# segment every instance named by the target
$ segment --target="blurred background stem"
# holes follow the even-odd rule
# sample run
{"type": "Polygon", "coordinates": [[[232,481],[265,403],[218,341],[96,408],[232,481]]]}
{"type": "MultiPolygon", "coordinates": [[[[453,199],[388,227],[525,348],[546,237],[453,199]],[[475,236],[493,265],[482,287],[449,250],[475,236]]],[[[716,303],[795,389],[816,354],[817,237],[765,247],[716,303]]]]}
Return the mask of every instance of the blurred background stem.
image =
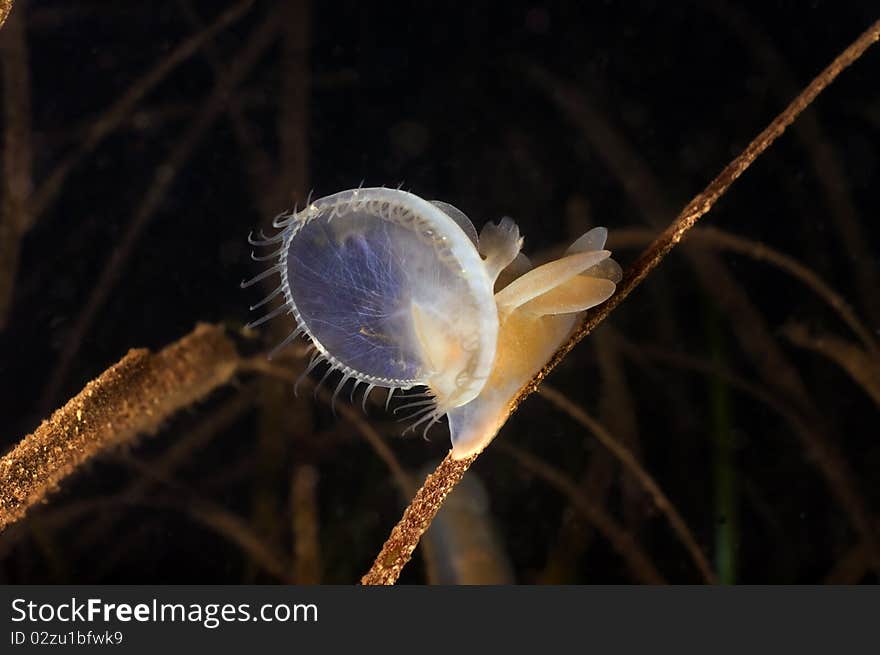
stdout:
{"type": "Polygon", "coordinates": [[[727,381],[717,372],[727,367],[724,333],[718,309],[710,302],[707,313],[706,328],[713,367],[717,370],[711,376],[710,397],[710,420],[713,451],[713,461],[715,537],[715,567],[721,584],[735,584],[737,580],[737,560],[736,555],[739,539],[739,520],[738,515],[739,495],[736,469],[734,436],[732,428],[732,400],[727,381]]]}

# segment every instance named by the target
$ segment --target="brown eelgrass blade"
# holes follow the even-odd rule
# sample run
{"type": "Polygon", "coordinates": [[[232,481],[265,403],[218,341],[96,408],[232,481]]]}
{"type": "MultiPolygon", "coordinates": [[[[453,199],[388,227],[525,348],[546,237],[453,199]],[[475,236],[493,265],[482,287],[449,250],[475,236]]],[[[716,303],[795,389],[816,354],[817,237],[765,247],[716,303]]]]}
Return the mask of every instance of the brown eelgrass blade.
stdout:
{"type": "Polygon", "coordinates": [[[110,447],[129,442],[139,434],[153,432],[173,413],[201,399],[218,386],[227,382],[235,372],[238,358],[235,347],[219,327],[200,323],[191,333],[155,354],[145,349],[132,349],[121,360],[85,386],[83,390],[55,412],[0,460],[0,530],[22,518],[30,507],[41,501],[82,464],[110,447]]]}
{"type": "Polygon", "coordinates": [[[290,500],[292,519],[292,529],[294,540],[293,567],[293,578],[297,584],[319,584],[321,580],[321,564],[319,534],[319,522],[316,490],[318,479],[317,468],[309,464],[302,464],[294,470],[291,482],[290,500]]]}
{"type": "MultiPolygon", "coordinates": [[[[214,412],[176,441],[155,460],[144,462],[137,460],[142,469],[149,471],[149,475],[143,475],[131,481],[124,490],[117,494],[121,505],[133,503],[142,498],[156,483],[156,480],[172,480],[174,473],[188,461],[195,452],[204,449],[218,433],[239,417],[257,401],[256,388],[252,385],[241,388],[235,397],[214,412]]],[[[109,525],[119,518],[118,512],[104,511],[77,531],[76,548],[80,551],[88,550],[105,535],[109,525]]],[[[133,462],[133,458],[124,458],[127,463],[133,462]]],[[[3,536],[8,539],[9,530],[3,536]]]]}
{"type": "Polygon", "coordinates": [[[639,344],[636,348],[618,335],[620,348],[629,353],[633,353],[633,360],[639,362],[643,357],[706,375],[716,375],[724,379],[725,383],[763,404],[783,419],[802,443],[807,460],[816,463],[816,467],[825,480],[833,496],[844,510],[864,543],[870,547],[875,569],[880,569],[877,555],[876,521],[872,516],[865,500],[858,490],[848,464],[836,443],[826,438],[821,423],[817,425],[815,416],[805,416],[802,410],[791,404],[790,399],[780,398],[776,390],[748,381],[737,375],[712,364],[663,348],[639,344]]]}
{"type": "MultiPolygon", "coordinates": [[[[163,499],[151,499],[143,502],[144,506],[166,509],[171,509],[185,513],[196,522],[218,534],[237,547],[254,562],[271,575],[288,584],[295,582],[291,574],[291,566],[289,560],[271,544],[267,543],[245,519],[223,507],[200,497],[185,485],[172,479],[163,477],[154,469],[134,458],[127,458],[130,466],[152,480],[168,488],[169,494],[163,499]]],[[[141,504],[135,498],[130,504],[141,504]]]]}
{"type": "MultiPolygon", "coordinates": [[[[10,308],[18,264],[20,242],[36,220],[50,205],[62,188],[70,172],[130,115],[137,103],[176,67],[185,61],[221,31],[245,15],[255,0],[243,0],[223,12],[216,20],[181,43],[148,72],[133,83],[125,93],[103,113],[92,121],[81,143],[61,161],[33,192],[31,177],[30,127],[28,64],[25,37],[24,5],[19,6],[0,36],[0,46],[4,83],[4,178],[1,183],[3,202],[0,218],[0,328],[4,324],[10,308]]],[[[11,0],[1,0],[0,5],[0,26],[5,22],[12,6],[11,0]]]]}
{"type": "Polygon", "coordinates": [[[363,576],[361,583],[365,585],[391,585],[395,583],[404,566],[408,562],[422,535],[426,531],[446,497],[460,480],[477,456],[459,460],[453,459],[450,452],[427,479],[416,493],[399,522],[393,529],[370,570],[363,576]]]}
{"type": "MultiPolygon", "coordinates": [[[[706,246],[728,250],[770,263],[799,280],[824,300],[865,344],[865,350],[831,336],[828,343],[834,343],[825,353],[845,369],[876,403],[878,396],[878,353],[877,342],[843,297],[826,283],[815,273],[794,259],[763,244],[713,228],[696,228],[689,232],[685,246],[706,246]],[[834,348],[834,357],[829,349],[834,348]]],[[[797,410],[803,418],[797,420],[811,426],[809,431],[794,430],[801,436],[808,452],[824,454],[809,458],[828,483],[833,497],[837,499],[865,543],[876,549],[877,542],[870,527],[872,521],[866,503],[850,480],[851,476],[848,465],[836,448],[813,404],[804,405],[798,398],[788,397],[787,402],[796,400],[797,410]]],[[[613,247],[630,246],[651,240],[651,235],[642,230],[622,230],[614,235],[613,247]]]]}
{"type": "MultiPolygon", "coordinates": [[[[695,246],[709,247],[729,251],[749,257],[755,260],[768,263],[798,280],[809,288],[834,310],[871,353],[877,353],[880,349],[870,330],[866,327],[843,296],[822,279],[819,275],[796,259],[763,243],[713,227],[694,228],[689,233],[684,247],[695,246]]],[[[611,245],[615,249],[639,246],[652,240],[655,232],[647,229],[634,228],[620,230],[613,233],[611,245]]]]}
{"type": "Polygon", "coordinates": [[[872,561],[871,547],[863,542],[859,542],[842,555],[824,578],[823,585],[854,585],[860,583],[870,569],[872,561]]]}
{"type": "Polygon", "coordinates": [[[622,526],[597,503],[585,494],[574,481],[531,453],[507,443],[498,444],[503,452],[513,457],[525,469],[543,479],[567,497],[575,509],[587,519],[610,543],[616,552],[624,559],[634,579],[643,584],[667,584],[665,580],[631,533],[622,526]]]}
{"type": "MultiPolygon", "coordinates": [[[[246,115],[244,97],[241,93],[229,95],[226,112],[245,164],[244,168],[249,178],[254,200],[263,217],[274,217],[277,212],[278,204],[274,204],[275,198],[265,192],[274,182],[276,164],[270,155],[258,143],[258,138],[246,115]]],[[[218,48],[212,43],[206,43],[203,49],[204,57],[209,65],[215,80],[227,76],[230,64],[224,61],[218,48]]],[[[203,28],[203,23],[192,2],[188,0],[179,3],[186,19],[195,29],[203,28]]]]}
{"type": "Polygon", "coordinates": [[[11,16],[0,34],[0,73],[2,77],[3,92],[2,96],[3,144],[2,163],[3,177],[0,181],[0,328],[4,327],[12,301],[22,239],[32,223],[32,215],[29,208],[29,198],[32,186],[31,102],[28,48],[27,44],[24,5],[19,5],[11,16]]]}
{"type": "MultiPolygon", "coordinates": [[[[597,108],[588,95],[563,80],[555,78],[541,68],[529,67],[527,72],[590,144],[625,190],[646,221],[659,229],[667,227],[668,217],[675,209],[667,202],[663,184],[606,114],[597,108]]],[[[753,361],[758,372],[767,382],[784,390],[788,394],[806,401],[806,388],[797,372],[775,340],[763,317],[725,262],[715,254],[685,251],[686,259],[695,274],[695,279],[707,294],[715,298],[720,309],[727,315],[730,327],[745,355],[753,361]]]]}
{"type": "MultiPolygon", "coordinates": [[[[101,497],[107,503],[99,503],[93,499],[76,501],[60,505],[40,513],[40,521],[42,525],[55,531],[62,529],[89,512],[95,512],[96,518],[88,521],[78,532],[74,545],[77,551],[87,550],[105,535],[107,528],[119,515],[118,509],[138,503],[159,479],[165,480],[172,479],[177,470],[185,464],[194,452],[205,448],[218,433],[238,418],[256,402],[256,385],[245,385],[237,395],[176,441],[160,456],[143,464],[143,470],[149,471],[149,475],[142,475],[131,480],[122,490],[110,497],[101,497]]],[[[0,533],[0,560],[4,559],[16,544],[31,533],[18,522],[0,533]]],[[[126,463],[135,460],[126,457],[126,463]]]]}
{"type": "MultiPolygon", "coordinates": [[[[366,420],[358,409],[344,403],[339,403],[334,409],[343,419],[354,427],[373,449],[386,465],[404,497],[413,495],[417,488],[411,477],[404,469],[393,452],[376,429],[366,420]]],[[[298,379],[298,374],[286,367],[268,361],[263,355],[241,360],[239,367],[240,372],[252,372],[270,376],[295,384],[298,379]]],[[[324,388],[317,388],[316,393],[318,398],[330,406],[333,394],[324,388]]],[[[314,389],[314,383],[308,376],[299,381],[303,388],[314,389]]]]}
{"type": "Polygon", "coordinates": [[[64,382],[74,358],[100,310],[118,281],[119,275],[131,257],[138,239],[158,210],[177,176],[209,130],[222,115],[228,95],[233,92],[249,73],[265,51],[274,41],[280,29],[277,15],[273,12],[254,29],[248,41],[236,55],[236,59],[227,76],[217,81],[210,95],[204,102],[201,110],[178,141],[164,162],[157,167],[154,178],[99,276],[89,296],[64,342],[55,368],[42,394],[41,407],[52,407],[54,399],[64,382]]]}
{"type": "MultiPolygon", "coordinates": [[[[598,407],[602,423],[637,461],[642,451],[636,407],[619,350],[609,338],[600,331],[595,333],[592,348],[595,354],[599,375],[598,407]]],[[[618,478],[622,521],[632,532],[638,533],[646,515],[645,491],[631,472],[619,466],[620,462],[606,449],[598,449],[591,453],[587,464],[578,480],[578,488],[593,503],[603,507],[609,502],[613,483],[618,478]]],[[[544,568],[539,577],[540,584],[564,584],[570,580],[593,541],[595,530],[570,503],[563,512],[554,545],[547,552],[544,568]]],[[[588,215],[583,215],[585,221],[568,235],[584,232],[583,226],[589,223],[588,215]]]]}
{"type": "Polygon", "coordinates": [[[640,486],[648,492],[658,510],[664,514],[676,535],[689,553],[695,565],[706,582],[710,584],[715,584],[715,575],[706,557],[687,524],[674,505],[649,473],[641,465],[630,450],[584,410],[556,389],[544,384],[540,389],[540,395],[545,398],[575,421],[591,432],[601,444],[617,458],[620,462],[635,478],[640,486]]]}
{"type": "Polygon", "coordinates": [[[56,166],[35,192],[30,204],[31,213],[37,218],[48,208],[60,191],[70,172],[109,135],[130,116],[139,101],[160,83],[178,66],[188,59],[219,33],[246,15],[255,0],[243,0],[224,11],[210,24],[180,43],[143,76],[134,81],[127,91],[92,122],[81,143],[56,166]]]}
{"type": "MultiPolygon", "coordinates": [[[[251,173],[252,197],[266,199],[259,206],[269,201],[276,207],[291,201],[290,193],[305,198],[309,174],[306,166],[291,168],[285,164],[291,160],[305,164],[307,160],[309,126],[308,121],[309,85],[310,71],[307,59],[301,54],[309,49],[309,0],[287,0],[277,6],[277,20],[282,27],[279,66],[280,94],[276,119],[281,165],[267,171],[271,175],[260,182],[251,173]],[[292,93],[285,90],[291,85],[295,87],[292,93]],[[275,193],[265,191],[274,187],[275,193]]],[[[303,399],[291,401],[289,390],[267,378],[262,389],[256,438],[258,469],[258,479],[252,490],[252,521],[267,540],[283,541],[277,516],[283,511],[286,499],[279,493],[289,473],[280,465],[284,460],[284,455],[313,433],[315,424],[311,404],[303,399]]],[[[289,335],[282,322],[272,322],[268,332],[273,342],[280,343],[289,335]]],[[[273,280],[265,280],[264,292],[269,295],[278,284],[273,280]]],[[[259,161],[255,152],[242,148],[252,164],[259,161]]],[[[246,117],[242,115],[240,124],[246,124],[246,117]]]]}
{"type": "Polygon", "coordinates": [[[0,29],[4,24],[8,16],[11,11],[13,3],[12,0],[0,0],[0,29]]]}
{"type": "Polygon", "coordinates": [[[794,344],[822,355],[842,368],[864,391],[880,408],[880,359],[873,353],[867,352],[859,346],[848,341],[832,335],[823,335],[811,334],[807,327],[798,323],[790,323],[784,327],[783,334],[794,344]]]}
{"type": "MultiPolygon", "coordinates": [[[[548,363],[520,392],[512,403],[511,412],[529,395],[535,391],[543,380],[579,342],[591,332],[636,288],[673,248],[698,219],[707,213],[717,201],[739,177],[785,130],[795,119],[842,71],[854,62],[880,38],[880,21],[876,21],[830,63],[715,179],[685,207],[675,219],[627,270],[615,293],[608,301],[588,312],[585,319],[572,336],[554,355],[548,363]]],[[[461,460],[453,460],[449,454],[428,478],[411,502],[400,521],[393,529],[371,568],[362,578],[362,584],[394,584],[418,543],[446,496],[461,478],[477,456],[461,460]]]]}
{"type": "MultiPolygon", "coordinates": [[[[880,306],[877,295],[880,277],[869,239],[862,228],[853,198],[853,190],[843,163],[838,156],[832,141],[824,132],[817,112],[807,109],[793,130],[794,136],[806,151],[814,172],[814,179],[820,191],[834,227],[845,250],[849,254],[848,263],[851,267],[851,276],[867,316],[873,322],[880,322],[880,306]]],[[[749,16],[747,10],[727,2],[713,2],[706,7],[720,16],[729,28],[744,43],[744,50],[771,75],[768,93],[783,99],[795,93],[797,89],[793,74],[767,34],[749,16]]]]}

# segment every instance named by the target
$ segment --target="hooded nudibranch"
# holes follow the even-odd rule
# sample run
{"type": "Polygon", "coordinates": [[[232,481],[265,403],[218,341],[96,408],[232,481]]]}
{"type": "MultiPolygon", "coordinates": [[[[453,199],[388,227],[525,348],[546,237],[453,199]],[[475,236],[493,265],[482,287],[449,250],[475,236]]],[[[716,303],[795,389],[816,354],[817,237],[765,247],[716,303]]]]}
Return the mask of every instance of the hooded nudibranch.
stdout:
{"type": "Polygon", "coordinates": [[[280,295],[285,303],[248,326],[252,328],[280,314],[291,314],[297,325],[272,354],[304,334],[316,348],[306,374],[323,361],[342,374],[336,393],[350,380],[366,385],[363,402],[376,386],[395,391],[425,386],[424,399],[412,404],[425,430],[447,414],[454,458],[466,458],[483,450],[506,422],[513,398],[572,332],[585,310],[606,301],[614,291],[622,271],[604,247],[608,230],[598,226],[577,239],[561,258],[534,268],[520,251],[523,240],[514,221],[505,217],[498,223],[487,223],[479,235],[465,213],[442,201],[427,201],[406,191],[383,188],[358,188],[310,201],[305,208],[281,215],[272,223],[278,234],[248,238],[251,245],[271,247],[271,253],[253,259],[276,262],[267,270],[241,285],[245,287],[278,274],[280,285],[251,309],[265,306],[280,295]]]}

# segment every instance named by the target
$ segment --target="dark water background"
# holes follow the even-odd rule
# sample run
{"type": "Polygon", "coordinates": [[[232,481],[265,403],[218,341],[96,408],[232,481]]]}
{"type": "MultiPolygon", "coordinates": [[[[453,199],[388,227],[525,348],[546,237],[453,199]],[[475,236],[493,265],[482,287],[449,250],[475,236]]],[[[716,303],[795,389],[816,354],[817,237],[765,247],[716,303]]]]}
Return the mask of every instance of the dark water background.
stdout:
{"type": "MultiPolygon", "coordinates": [[[[512,215],[523,230],[529,255],[563,245],[594,225],[608,225],[616,259],[626,268],[645,242],[615,243],[615,231],[666,225],[822,68],[877,17],[877,3],[767,2],[744,8],[723,3],[597,2],[412,3],[260,2],[165,76],[72,171],[22,239],[10,310],[0,337],[0,448],[8,448],[131,347],[161,348],[205,320],[240,328],[259,293],[242,292],[238,283],[262,269],[248,259],[247,233],[313,190],[317,197],[362,184],[397,186],[455,204],[477,224],[512,215]],[[242,65],[244,52],[267,23],[279,28],[228,94],[210,95],[242,65]],[[79,340],[75,328],[98,288],[104,296],[79,340]],[[102,273],[128,238],[131,246],[110,276],[102,273]],[[144,211],[165,175],[171,182],[144,211]]],[[[855,357],[878,376],[878,360],[815,292],[774,265],[711,244],[678,248],[602,327],[570,355],[548,380],[627,443],[670,498],[725,581],[760,583],[877,582],[869,537],[853,527],[859,510],[878,528],[880,449],[876,400],[833,359],[792,343],[791,326],[863,349],[855,357]],[[858,509],[834,491],[810,438],[830,446],[858,509]]],[[[0,536],[0,579],[6,582],[275,582],[230,540],[194,518],[192,507],[204,500],[240,518],[257,539],[289,558],[293,552],[291,480],[296,470],[314,471],[320,562],[306,581],[354,583],[369,566],[405,503],[381,461],[355,431],[308,395],[295,402],[288,384],[274,394],[290,401],[291,413],[266,410],[267,381],[246,376],[167,422],[157,434],[87,465],[29,517],[0,536]],[[244,393],[252,394],[166,482],[150,482],[138,498],[65,519],[64,509],[90,499],[109,498],[148,473],[141,469],[209,422],[244,393]]],[[[880,325],[877,289],[880,161],[880,50],[873,49],[843,75],[700,222],[791,255],[841,294],[875,339],[880,325]]],[[[38,190],[119,97],[180,44],[233,5],[229,1],[16,2],[26,26],[33,183],[38,190]]],[[[500,549],[519,583],[634,582],[616,550],[572,509],[572,501],[494,444],[472,468],[485,487],[500,549]]],[[[701,576],[649,496],[584,429],[536,394],[515,414],[498,439],[530,452],[567,477],[627,531],[668,581],[699,582],[701,576]]],[[[413,472],[449,449],[444,425],[434,428],[429,442],[393,436],[401,428],[375,406],[369,417],[413,472]]],[[[426,582],[425,561],[418,554],[401,581],[426,582]]]]}

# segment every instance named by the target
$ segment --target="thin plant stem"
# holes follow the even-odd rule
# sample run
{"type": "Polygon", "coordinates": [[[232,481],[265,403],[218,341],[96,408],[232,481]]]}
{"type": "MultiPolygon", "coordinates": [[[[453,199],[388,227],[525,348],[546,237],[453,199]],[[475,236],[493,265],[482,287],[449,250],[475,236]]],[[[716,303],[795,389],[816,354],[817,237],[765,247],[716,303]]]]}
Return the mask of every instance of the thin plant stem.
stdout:
{"type": "MultiPolygon", "coordinates": [[[[641,441],[635,406],[620,353],[602,330],[595,334],[592,345],[599,373],[599,387],[598,409],[603,427],[638,460],[642,455],[641,441]]],[[[631,531],[638,532],[647,514],[644,488],[637,479],[608,449],[603,448],[591,453],[589,461],[578,480],[579,489],[595,504],[605,508],[616,478],[619,482],[621,520],[631,531]]],[[[596,532],[570,505],[563,512],[554,546],[547,552],[544,568],[539,578],[541,584],[566,583],[577,569],[583,555],[590,547],[596,532]]],[[[583,232],[578,226],[574,231],[583,232]]],[[[547,388],[542,385],[542,392],[547,388]]]]}
{"type": "MultiPolygon", "coordinates": [[[[238,418],[257,401],[256,390],[253,385],[243,388],[232,398],[179,440],[175,441],[168,449],[155,459],[141,464],[150,472],[149,476],[141,476],[131,481],[118,495],[129,499],[133,502],[143,497],[155,483],[155,479],[172,480],[177,469],[181,468],[197,452],[208,446],[209,442],[224,428],[238,418]]],[[[77,531],[76,549],[81,552],[92,548],[96,542],[103,538],[109,526],[120,517],[115,512],[102,512],[101,514],[77,531]]],[[[130,466],[133,458],[127,457],[122,460],[130,466]]]]}
{"type": "Polygon", "coordinates": [[[825,577],[822,583],[828,585],[852,585],[859,584],[867,573],[871,565],[871,549],[865,542],[859,542],[845,553],[835,564],[825,577]]]}
{"type": "Polygon", "coordinates": [[[674,505],[649,473],[642,466],[627,447],[614,436],[600,423],[562,393],[549,385],[543,384],[539,390],[539,394],[564,413],[592,433],[595,437],[634,477],[652,499],[658,510],[664,514],[676,535],[690,555],[705,581],[710,584],[715,584],[715,575],[706,557],[688,526],[674,505]]]}
{"type": "Polygon", "coordinates": [[[822,355],[842,368],[872,400],[880,408],[880,357],[875,353],[867,352],[857,345],[843,339],[830,335],[812,334],[803,324],[791,323],[784,327],[783,333],[793,344],[822,355]]]}
{"type": "Polygon", "coordinates": [[[3,86],[2,107],[4,124],[3,129],[3,151],[2,155],[3,177],[0,181],[0,328],[4,327],[11,307],[22,240],[30,227],[33,219],[28,202],[32,187],[32,168],[33,156],[31,122],[31,92],[25,9],[25,5],[19,5],[0,34],[0,70],[3,86]]]}
{"type": "Polygon", "coordinates": [[[574,508],[588,520],[609,542],[626,563],[634,578],[644,584],[667,584],[665,580],[648,556],[640,547],[634,536],[609,515],[603,507],[588,497],[573,480],[531,453],[508,443],[500,443],[499,449],[517,461],[522,467],[541,478],[567,497],[574,508]]]}
{"type": "Polygon", "coordinates": [[[125,93],[92,122],[80,145],[62,160],[36,190],[30,202],[32,214],[37,218],[51,205],[72,170],[131,115],[138,102],[160,83],[178,66],[187,60],[222,31],[244,17],[255,0],[243,0],[229,8],[210,24],[183,41],[155,66],[132,84],[125,93]]]}
{"type": "MultiPolygon", "coordinates": [[[[880,306],[877,294],[880,278],[870,240],[862,228],[858,211],[853,201],[853,193],[847,172],[831,140],[824,131],[816,111],[806,110],[792,132],[806,152],[813,169],[813,175],[838,236],[849,256],[846,261],[850,266],[855,289],[871,322],[880,322],[880,306]]],[[[769,93],[783,99],[795,93],[797,89],[795,78],[771,39],[757,23],[750,18],[747,11],[730,2],[711,2],[706,8],[720,16],[731,30],[744,43],[744,51],[770,74],[770,83],[767,87],[769,93]]]]}
{"type": "Polygon", "coordinates": [[[0,28],[2,28],[5,23],[8,16],[11,11],[13,4],[13,0],[0,0],[0,28]]]}
{"type": "Polygon", "coordinates": [[[291,572],[290,562],[271,544],[266,543],[247,521],[223,507],[200,497],[186,485],[158,474],[156,470],[134,458],[130,458],[128,463],[131,467],[152,480],[165,486],[171,493],[164,498],[146,501],[145,505],[172,509],[185,513],[196,521],[223,537],[236,546],[254,562],[274,577],[288,584],[295,582],[291,572]]]}
{"type": "Polygon", "coordinates": [[[806,418],[798,408],[794,407],[787,401],[778,397],[773,390],[750,382],[734,374],[707,363],[679,353],[670,353],[668,349],[643,345],[633,346],[620,337],[619,345],[625,353],[630,354],[637,360],[642,356],[680,368],[696,371],[707,376],[716,375],[724,379],[728,385],[756,399],[777,413],[791,428],[802,444],[808,460],[814,464],[825,480],[832,494],[849,517],[855,529],[870,548],[875,569],[880,569],[880,559],[878,552],[875,521],[863,497],[857,489],[851,469],[836,444],[825,438],[820,426],[816,425],[812,417],[806,418]]]}
{"type": "MultiPolygon", "coordinates": [[[[834,289],[812,270],[794,258],[763,243],[713,227],[708,226],[691,229],[683,247],[695,246],[718,248],[749,257],[755,260],[768,263],[800,281],[828,304],[871,352],[879,352],[877,343],[871,332],[858,317],[851,306],[840,293],[834,289]]],[[[610,238],[612,247],[616,249],[631,247],[648,243],[653,239],[655,232],[649,229],[632,228],[615,231],[610,238]]]]}
{"type": "MultiPolygon", "coordinates": [[[[595,106],[588,94],[534,66],[529,66],[526,70],[588,142],[615,176],[646,221],[659,229],[665,228],[674,209],[666,199],[665,187],[635,149],[617,128],[612,120],[595,106]]],[[[695,275],[695,279],[708,295],[714,296],[725,313],[745,355],[749,357],[766,382],[807,403],[806,388],[797,371],[778,344],[765,320],[726,263],[713,253],[684,251],[686,258],[695,275]]]]}
{"type": "MultiPolygon", "coordinates": [[[[264,217],[274,216],[277,211],[278,204],[274,204],[275,198],[263,191],[271,184],[275,184],[273,172],[276,167],[275,163],[265,150],[259,147],[257,141],[258,137],[247,119],[245,108],[245,98],[239,93],[229,95],[226,111],[243,158],[251,187],[254,200],[264,217]]],[[[228,74],[229,65],[222,60],[219,50],[213,43],[206,43],[203,50],[207,62],[210,66],[215,79],[220,79],[228,74]]],[[[179,3],[186,19],[197,29],[202,29],[202,22],[190,0],[186,0],[179,3]]]]}
{"type": "MultiPolygon", "coordinates": [[[[713,461],[715,544],[715,562],[720,582],[727,585],[735,584],[737,579],[737,545],[739,537],[739,486],[735,458],[735,446],[731,426],[734,405],[728,383],[716,373],[711,376],[709,391],[709,403],[711,415],[711,430],[713,445],[713,461]]],[[[725,367],[726,357],[724,337],[717,308],[710,303],[707,309],[706,329],[713,365],[719,369],[725,367]]]]}
{"type": "Polygon", "coordinates": [[[403,568],[410,559],[422,535],[426,531],[443,502],[477,457],[476,455],[460,460],[453,459],[450,452],[427,478],[415,495],[398,523],[393,529],[371,568],[361,579],[363,585],[390,585],[396,582],[403,568]]]}
{"type": "Polygon", "coordinates": [[[316,488],[318,481],[318,470],[308,463],[296,467],[292,475],[290,497],[294,546],[293,561],[293,577],[297,584],[319,584],[321,580],[321,564],[319,534],[319,521],[316,488]]]}
{"type": "MultiPolygon", "coordinates": [[[[418,490],[412,478],[404,469],[391,449],[376,429],[362,415],[356,408],[340,402],[334,409],[359,432],[389,469],[400,491],[408,498],[418,490]]],[[[254,357],[242,360],[239,364],[239,370],[245,372],[253,372],[274,377],[292,384],[297,381],[297,375],[289,369],[267,361],[264,355],[254,357]]],[[[332,393],[320,387],[316,392],[318,397],[329,406],[331,404],[332,393]]],[[[314,389],[314,382],[305,376],[300,383],[306,389],[314,389]]]]}
{"type": "Polygon", "coordinates": [[[57,364],[42,395],[41,405],[45,408],[51,407],[55,397],[63,384],[81,344],[115,285],[123,268],[131,257],[138,239],[160,207],[177,175],[211,127],[221,115],[226,103],[226,99],[244,79],[267,48],[272,44],[280,29],[276,14],[271,13],[261,25],[257,26],[248,42],[237,55],[235,64],[230,70],[228,76],[217,81],[215,87],[199,113],[163,163],[157,167],[153,181],[102,271],[65,341],[57,364]]]}
{"type": "MultiPolygon", "coordinates": [[[[855,61],[880,38],[880,21],[877,21],[842,52],[807,87],[700,193],[691,200],[674,220],[626,271],[614,294],[603,304],[587,312],[586,317],[567,342],[555,353],[547,364],[520,391],[511,403],[511,413],[532,393],[536,391],[543,380],[581,340],[593,331],[649,275],[695,223],[712,208],[717,201],[740,176],[785,130],[796,118],[841,72],[855,61]]],[[[364,584],[394,584],[445,498],[478,456],[455,461],[449,454],[438,466],[414,497],[369,570],[360,581],[364,584]]]]}
{"type": "MultiPolygon", "coordinates": [[[[310,72],[307,59],[300,55],[308,51],[310,36],[308,10],[308,0],[288,0],[277,5],[276,19],[281,26],[278,91],[279,95],[276,131],[279,142],[279,163],[267,170],[256,169],[252,172],[267,175],[260,183],[251,174],[252,196],[265,209],[267,202],[276,207],[290,202],[290,193],[305,197],[308,183],[308,170],[305,165],[291,168],[286,162],[307,163],[309,125],[307,112],[310,72]],[[283,189],[284,203],[280,198],[279,189],[283,189]],[[293,92],[285,91],[292,86],[293,92]]],[[[256,433],[258,473],[251,497],[253,520],[267,540],[281,541],[283,536],[277,517],[287,501],[280,493],[289,474],[284,468],[283,463],[290,451],[297,453],[297,442],[306,439],[313,431],[315,423],[311,404],[301,399],[290,401],[289,389],[274,380],[264,378],[256,433]]],[[[259,148],[246,149],[250,136],[246,116],[242,115],[236,131],[244,154],[256,164],[255,153],[259,148]]],[[[268,328],[268,337],[277,344],[289,335],[282,322],[273,322],[268,328]]],[[[270,294],[277,286],[276,280],[264,280],[264,293],[270,294]]]]}

